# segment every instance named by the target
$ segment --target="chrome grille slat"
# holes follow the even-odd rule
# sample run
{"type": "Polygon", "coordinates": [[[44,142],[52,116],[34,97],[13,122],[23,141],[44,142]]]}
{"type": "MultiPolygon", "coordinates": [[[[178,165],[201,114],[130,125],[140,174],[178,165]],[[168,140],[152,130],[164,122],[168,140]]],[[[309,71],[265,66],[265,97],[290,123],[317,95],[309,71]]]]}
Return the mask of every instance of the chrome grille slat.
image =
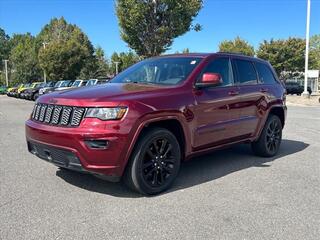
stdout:
{"type": "Polygon", "coordinates": [[[74,108],[71,121],[71,125],[74,126],[75,126],[79,125],[83,117],[85,110],[85,108],[74,108]]]}
{"type": "Polygon", "coordinates": [[[57,126],[61,126],[78,127],[81,122],[84,116],[86,109],[86,108],[66,106],[55,105],[47,104],[43,104],[37,103],[35,106],[31,115],[31,118],[36,121],[45,123],[46,124],[51,124],[57,126]]]}
{"type": "Polygon", "coordinates": [[[39,119],[40,109],[41,109],[41,105],[39,105],[41,104],[37,105],[36,109],[35,118],[37,121],[39,119]]]}
{"type": "Polygon", "coordinates": [[[50,123],[52,114],[54,107],[53,105],[48,105],[44,121],[46,123],[50,123]]]}
{"type": "Polygon", "coordinates": [[[60,116],[62,109],[62,107],[60,106],[55,106],[54,109],[52,118],[51,123],[54,124],[58,124],[59,122],[60,116]]]}
{"type": "Polygon", "coordinates": [[[62,113],[61,116],[60,124],[63,125],[67,125],[69,123],[70,115],[71,117],[72,107],[63,107],[62,113]]]}
{"type": "Polygon", "coordinates": [[[39,121],[43,122],[45,116],[46,108],[47,110],[47,105],[42,105],[40,111],[39,121]]]}

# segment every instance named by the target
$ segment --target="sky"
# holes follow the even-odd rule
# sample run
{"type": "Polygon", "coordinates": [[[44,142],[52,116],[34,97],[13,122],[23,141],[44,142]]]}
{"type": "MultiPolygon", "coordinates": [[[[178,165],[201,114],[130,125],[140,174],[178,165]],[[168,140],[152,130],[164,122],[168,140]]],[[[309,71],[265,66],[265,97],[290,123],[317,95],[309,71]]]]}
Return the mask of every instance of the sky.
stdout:
{"type": "MultiPolygon", "coordinates": [[[[200,23],[203,28],[201,32],[190,31],[175,39],[171,49],[166,52],[169,53],[189,48],[191,52],[214,52],[218,50],[218,46],[221,41],[239,36],[245,39],[256,48],[258,47],[260,42],[264,40],[292,37],[305,37],[306,15],[307,0],[204,0],[204,5],[193,23],[200,23]]],[[[0,0],[0,27],[4,29],[10,36],[14,33],[22,33],[29,32],[34,35],[38,34],[43,26],[50,21],[51,18],[63,16],[68,22],[79,26],[88,36],[94,46],[100,46],[104,49],[107,56],[109,56],[115,51],[119,52],[129,50],[126,43],[120,37],[117,19],[114,7],[115,3],[114,0],[0,0]]],[[[320,34],[320,0],[311,0],[311,16],[310,35],[320,34]]]]}

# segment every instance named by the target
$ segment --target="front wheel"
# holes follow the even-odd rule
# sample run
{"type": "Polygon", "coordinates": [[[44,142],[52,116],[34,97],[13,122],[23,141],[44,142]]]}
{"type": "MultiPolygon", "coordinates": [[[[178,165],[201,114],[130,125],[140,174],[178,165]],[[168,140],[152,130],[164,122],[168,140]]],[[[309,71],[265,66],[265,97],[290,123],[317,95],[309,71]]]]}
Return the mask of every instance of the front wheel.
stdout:
{"type": "Polygon", "coordinates": [[[252,148],[254,153],[259,156],[266,157],[271,157],[276,155],[279,149],[281,143],[282,137],[282,125],[281,121],[278,116],[274,115],[270,115],[267,120],[264,127],[258,140],[252,143],[252,148]]]}
{"type": "Polygon", "coordinates": [[[149,130],[141,136],[135,147],[125,173],[124,180],[129,187],[143,194],[151,195],[152,194],[157,194],[168,189],[175,179],[177,177],[180,166],[181,157],[180,146],[175,136],[171,132],[166,129],[160,128],[154,128],[149,130]]]}

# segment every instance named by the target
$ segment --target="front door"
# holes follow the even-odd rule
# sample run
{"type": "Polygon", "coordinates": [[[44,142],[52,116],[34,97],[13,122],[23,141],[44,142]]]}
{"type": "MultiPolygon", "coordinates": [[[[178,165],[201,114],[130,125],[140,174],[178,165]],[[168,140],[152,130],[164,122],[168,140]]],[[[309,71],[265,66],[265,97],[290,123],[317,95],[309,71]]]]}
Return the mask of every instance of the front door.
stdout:
{"type": "Polygon", "coordinates": [[[194,129],[194,138],[193,147],[197,149],[222,144],[225,142],[229,142],[237,136],[237,128],[236,123],[239,117],[239,111],[238,107],[239,97],[239,87],[234,85],[233,74],[231,62],[228,57],[222,57],[220,58],[216,58],[209,62],[202,73],[218,73],[221,75],[223,83],[220,85],[206,88],[196,89],[194,93],[196,103],[194,107],[194,110],[196,118],[196,125],[194,129]]]}

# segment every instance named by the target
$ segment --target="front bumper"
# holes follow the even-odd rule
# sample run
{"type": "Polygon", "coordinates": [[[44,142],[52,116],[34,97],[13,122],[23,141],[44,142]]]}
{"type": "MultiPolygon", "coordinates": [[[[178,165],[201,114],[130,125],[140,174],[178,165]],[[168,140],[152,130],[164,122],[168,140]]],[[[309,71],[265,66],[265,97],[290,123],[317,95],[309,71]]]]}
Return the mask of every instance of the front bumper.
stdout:
{"type": "MultiPolygon", "coordinates": [[[[96,174],[103,175],[106,180],[115,181],[119,181],[124,169],[127,144],[127,138],[122,134],[116,131],[109,131],[105,129],[94,129],[96,130],[79,127],[75,128],[69,127],[60,127],[38,123],[29,119],[26,123],[26,135],[29,151],[37,156],[50,162],[58,166],[67,168],[74,170],[96,174]],[[93,140],[103,140],[108,142],[107,147],[102,149],[93,149],[86,143],[93,140]],[[75,168],[74,164],[77,158],[78,164],[75,168]],[[59,158],[55,157],[53,156],[59,156],[59,158]]],[[[90,119],[84,119],[84,123],[86,120],[90,121],[90,119]]]]}

